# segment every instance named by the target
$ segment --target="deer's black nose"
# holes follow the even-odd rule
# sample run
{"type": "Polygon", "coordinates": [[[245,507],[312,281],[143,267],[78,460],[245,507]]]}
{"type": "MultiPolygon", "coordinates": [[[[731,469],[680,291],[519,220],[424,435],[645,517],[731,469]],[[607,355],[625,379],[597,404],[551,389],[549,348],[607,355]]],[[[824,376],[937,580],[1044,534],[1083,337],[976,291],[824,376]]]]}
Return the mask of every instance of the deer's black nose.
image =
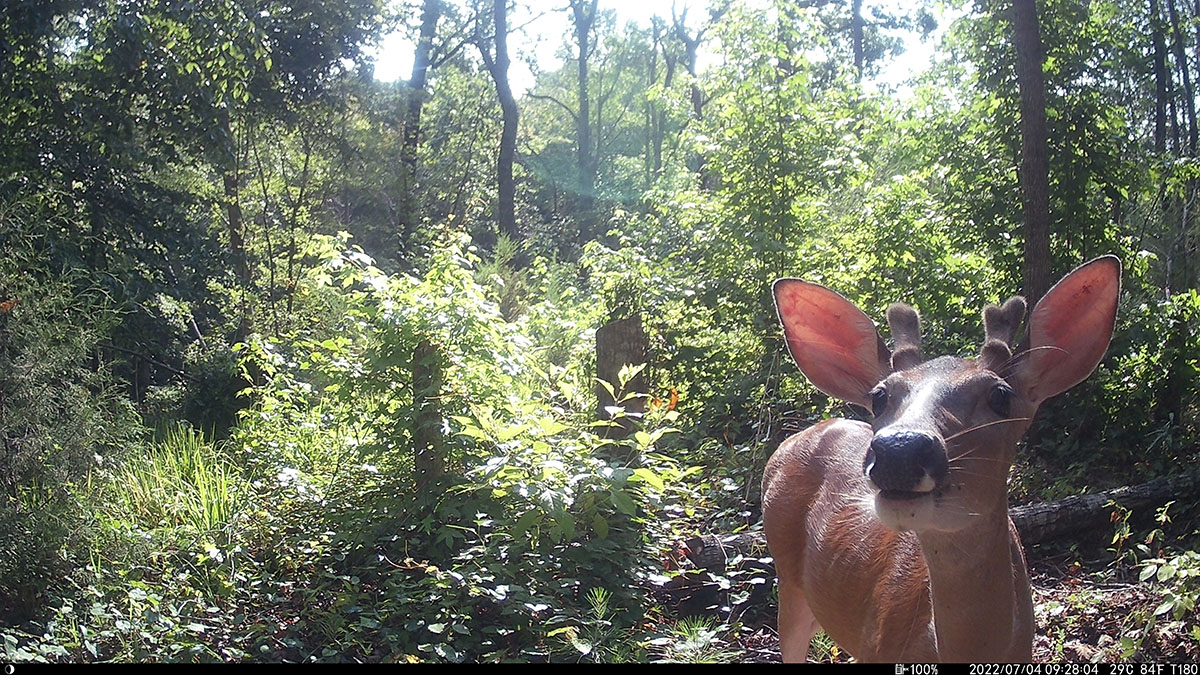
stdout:
{"type": "Polygon", "coordinates": [[[879,490],[893,492],[930,492],[948,475],[948,463],[943,442],[937,436],[921,431],[906,430],[890,431],[884,428],[874,436],[864,460],[864,473],[879,490]]]}

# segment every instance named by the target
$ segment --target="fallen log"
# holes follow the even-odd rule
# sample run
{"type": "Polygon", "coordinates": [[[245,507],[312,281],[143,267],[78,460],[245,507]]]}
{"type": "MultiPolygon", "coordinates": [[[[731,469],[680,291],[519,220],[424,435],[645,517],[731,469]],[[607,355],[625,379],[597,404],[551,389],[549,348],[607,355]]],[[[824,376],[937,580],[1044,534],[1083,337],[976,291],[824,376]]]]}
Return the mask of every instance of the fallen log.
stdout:
{"type": "Polygon", "coordinates": [[[1070,496],[1056,502],[1021,505],[1010,509],[1010,514],[1026,546],[1048,542],[1058,537],[1095,528],[1108,528],[1112,522],[1113,509],[1107,506],[1111,502],[1131,511],[1139,512],[1151,507],[1158,507],[1180,495],[1189,495],[1196,484],[1196,476],[1188,474],[1161,478],[1136,486],[1126,486],[1095,494],[1070,496]]]}
{"type": "MultiPolygon", "coordinates": [[[[1189,474],[1158,479],[1139,485],[1122,487],[1095,494],[1075,495],[1054,502],[1019,505],[1010,509],[1010,515],[1021,536],[1022,542],[1028,547],[1078,532],[1104,530],[1112,525],[1113,509],[1107,505],[1111,502],[1136,513],[1150,507],[1158,507],[1180,495],[1190,495],[1199,481],[1195,475],[1189,474]]],[[[697,568],[718,574],[724,574],[729,559],[738,556],[757,558],[768,556],[765,537],[760,530],[729,535],[701,535],[684,541],[681,547],[684,554],[697,568]]]]}

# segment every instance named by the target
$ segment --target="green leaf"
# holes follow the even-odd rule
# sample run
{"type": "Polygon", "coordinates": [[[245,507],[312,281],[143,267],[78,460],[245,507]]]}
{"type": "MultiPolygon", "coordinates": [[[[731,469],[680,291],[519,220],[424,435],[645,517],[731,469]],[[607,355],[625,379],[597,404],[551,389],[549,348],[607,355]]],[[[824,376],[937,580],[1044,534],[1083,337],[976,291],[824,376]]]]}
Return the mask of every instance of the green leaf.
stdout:
{"type": "Polygon", "coordinates": [[[569,428],[568,426],[550,417],[542,417],[537,420],[538,431],[544,436],[553,436],[569,428]]]}
{"type": "Polygon", "coordinates": [[[459,435],[462,435],[488,441],[492,440],[491,436],[483,430],[475,426],[464,426],[464,428],[459,431],[459,435]]]}
{"type": "Polygon", "coordinates": [[[615,490],[610,490],[610,496],[615,507],[621,512],[627,515],[632,516],[636,515],[637,510],[637,506],[633,499],[623,490],[615,490]]]}
{"type": "Polygon", "coordinates": [[[512,531],[513,538],[519,538],[525,536],[529,529],[539,522],[543,513],[536,509],[530,509],[521,516],[514,525],[512,531]]]}
{"type": "Polygon", "coordinates": [[[563,510],[555,512],[554,517],[555,521],[566,539],[573,539],[576,529],[576,523],[573,515],[563,510]]]}
{"type": "Polygon", "coordinates": [[[463,656],[449,645],[443,644],[438,644],[434,646],[435,653],[449,661],[457,663],[462,660],[463,656]]]}
{"type": "Polygon", "coordinates": [[[496,442],[505,442],[513,439],[529,428],[530,424],[519,424],[506,427],[497,431],[496,434],[496,442]]]}
{"type": "Polygon", "coordinates": [[[632,479],[644,482],[656,490],[661,491],[665,488],[664,482],[658,474],[649,468],[644,467],[634,470],[632,479]]]}
{"type": "Polygon", "coordinates": [[[635,365],[631,365],[627,364],[621,368],[618,374],[618,380],[623,390],[625,385],[645,369],[647,364],[645,363],[635,365]]]}
{"type": "Polygon", "coordinates": [[[608,537],[610,530],[609,524],[607,520],[599,514],[595,514],[592,521],[592,529],[600,539],[605,539],[608,537]]]}

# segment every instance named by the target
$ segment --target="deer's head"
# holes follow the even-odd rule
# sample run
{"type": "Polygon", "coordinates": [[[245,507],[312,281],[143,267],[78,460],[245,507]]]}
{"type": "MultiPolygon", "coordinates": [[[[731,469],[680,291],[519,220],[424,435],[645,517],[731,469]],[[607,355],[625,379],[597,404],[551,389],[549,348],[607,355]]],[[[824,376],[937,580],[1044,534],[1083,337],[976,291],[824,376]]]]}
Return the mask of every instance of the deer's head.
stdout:
{"type": "Polygon", "coordinates": [[[1006,508],[1007,479],[1017,445],[1042,401],[1068,389],[1088,377],[1105,353],[1114,327],[1120,281],[1120,262],[1107,255],[1079,267],[1051,289],[1032,311],[1022,349],[1012,350],[1026,312],[1026,301],[1019,296],[983,309],[985,339],[977,357],[944,356],[925,361],[921,353],[920,321],[915,309],[895,303],[886,312],[894,344],[889,351],[870,319],[846,299],[825,287],[795,279],[780,279],[773,288],[789,351],[800,368],[818,389],[832,396],[873,410],[874,436],[862,466],[874,494],[875,511],[883,523],[895,529],[955,531],[968,526],[974,517],[1006,508]]]}

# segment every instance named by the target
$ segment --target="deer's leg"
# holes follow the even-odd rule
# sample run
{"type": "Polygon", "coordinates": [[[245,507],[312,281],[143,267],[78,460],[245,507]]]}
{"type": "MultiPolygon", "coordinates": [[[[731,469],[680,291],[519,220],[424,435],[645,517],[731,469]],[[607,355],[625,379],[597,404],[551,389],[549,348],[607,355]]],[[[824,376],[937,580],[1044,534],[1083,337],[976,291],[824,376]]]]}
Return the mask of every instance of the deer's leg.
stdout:
{"type": "Polygon", "coordinates": [[[785,582],[781,577],[779,587],[778,631],[781,647],[782,660],[786,663],[801,663],[806,661],[811,640],[820,627],[809,605],[801,587],[797,584],[785,582]]]}

